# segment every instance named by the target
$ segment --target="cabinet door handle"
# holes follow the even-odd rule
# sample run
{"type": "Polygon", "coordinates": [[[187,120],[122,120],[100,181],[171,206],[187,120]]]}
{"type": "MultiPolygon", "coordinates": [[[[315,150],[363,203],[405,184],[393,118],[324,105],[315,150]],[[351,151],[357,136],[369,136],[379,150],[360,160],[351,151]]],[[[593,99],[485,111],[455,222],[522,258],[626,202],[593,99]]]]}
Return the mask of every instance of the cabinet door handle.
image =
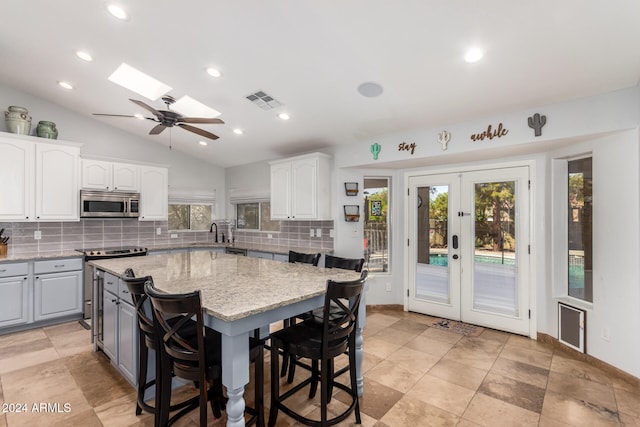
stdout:
{"type": "Polygon", "coordinates": [[[109,285],[113,285],[113,282],[109,281],[107,281],[108,286],[109,285]]]}
{"type": "Polygon", "coordinates": [[[126,294],[130,293],[126,290],[123,290],[122,293],[126,294]]]}
{"type": "Polygon", "coordinates": [[[116,303],[117,299],[112,299],[111,301],[112,303],[116,303]]]}

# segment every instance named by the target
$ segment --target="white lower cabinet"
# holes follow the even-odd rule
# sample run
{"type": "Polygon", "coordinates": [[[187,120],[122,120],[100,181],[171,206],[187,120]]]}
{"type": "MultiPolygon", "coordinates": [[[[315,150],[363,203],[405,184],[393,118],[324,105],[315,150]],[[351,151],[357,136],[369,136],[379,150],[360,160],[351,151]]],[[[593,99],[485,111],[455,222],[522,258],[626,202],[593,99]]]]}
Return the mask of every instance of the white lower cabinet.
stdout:
{"type": "Polygon", "coordinates": [[[29,307],[28,292],[29,288],[28,267],[28,263],[18,263],[4,264],[0,265],[0,328],[28,323],[29,319],[28,312],[29,307]]]}
{"type": "Polygon", "coordinates": [[[104,276],[103,305],[103,315],[102,348],[104,352],[111,360],[113,365],[117,367],[121,374],[133,385],[137,384],[138,352],[138,339],[137,316],[136,311],[129,294],[120,292],[127,287],[120,279],[109,273],[103,272],[104,276]],[[117,283],[117,288],[110,287],[106,283],[117,283]],[[122,298],[109,290],[113,290],[124,296],[122,298]]]}

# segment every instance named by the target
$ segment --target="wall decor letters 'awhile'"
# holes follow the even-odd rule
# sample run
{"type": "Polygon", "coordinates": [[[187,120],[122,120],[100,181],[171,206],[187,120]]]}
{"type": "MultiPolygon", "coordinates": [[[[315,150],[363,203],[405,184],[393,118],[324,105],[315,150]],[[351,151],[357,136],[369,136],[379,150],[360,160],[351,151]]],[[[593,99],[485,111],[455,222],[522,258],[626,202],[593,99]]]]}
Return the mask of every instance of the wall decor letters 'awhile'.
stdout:
{"type": "Polygon", "coordinates": [[[498,127],[494,130],[490,124],[487,129],[481,133],[476,134],[472,134],[470,138],[473,141],[481,141],[487,138],[491,140],[494,138],[499,138],[507,135],[509,130],[504,128],[502,123],[499,123],[498,127]]]}
{"type": "Polygon", "coordinates": [[[403,142],[398,145],[398,151],[410,151],[413,156],[414,152],[416,145],[415,143],[407,143],[403,142]]]}

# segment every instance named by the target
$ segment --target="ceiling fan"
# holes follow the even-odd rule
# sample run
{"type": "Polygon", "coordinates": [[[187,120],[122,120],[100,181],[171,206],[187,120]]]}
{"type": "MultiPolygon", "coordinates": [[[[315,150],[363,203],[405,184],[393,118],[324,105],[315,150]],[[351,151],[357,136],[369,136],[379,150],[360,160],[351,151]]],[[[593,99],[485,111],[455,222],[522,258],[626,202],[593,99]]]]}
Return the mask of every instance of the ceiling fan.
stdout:
{"type": "MultiPolygon", "coordinates": [[[[150,120],[159,123],[149,131],[150,136],[159,134],[167,128],[178,126],[186,130],[207,138],[214,140],[219,138],[217,135],[202,129],[190,125],[190,123],[203,124],[224,124],[223,120],[216,118],[185,117],[174,111],[170,110],[170,105],[174,103],[175,99],[171,95],[166,95],[161,98],[166,105],[167,110],[157,110],[143,102],[135,99],[129,99],[134,103],[155,115],[155,117],[144,117],[144,119],[150,120]]],[[[121,117],[140,118],[136,116],[98,113],[93,113],[93,115],[102,116],[121,117]]]]}

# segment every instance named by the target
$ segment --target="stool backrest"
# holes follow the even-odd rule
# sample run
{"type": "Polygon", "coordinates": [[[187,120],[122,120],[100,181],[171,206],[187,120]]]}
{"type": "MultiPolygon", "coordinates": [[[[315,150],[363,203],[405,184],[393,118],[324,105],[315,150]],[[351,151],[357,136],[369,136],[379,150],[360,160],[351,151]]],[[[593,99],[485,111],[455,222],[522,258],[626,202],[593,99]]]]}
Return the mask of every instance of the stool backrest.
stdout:
{"type": "Polygon", "coordinates": [[[357,259],[353,259],[338,257],[337,256],[325,255],[325,268],[337,268],[349,270],[352,270],[356,272],[361,272],[364,262],[364,258],[357,259]]]}
{"type": "Polygon", "coordinates": [[[138,319],[138,324],[140,331],[143,335],[146,342],[147,347],[154,349],[156,348],[155,330],[151,308],[151,304],[145,291],[144,287],[146,282],[154,283],[151,276],[136,278],[132,269],[128,268],[125,272],[122,281],[126,284],[136,310],[138,319]]]}
{"type": "Polygon", "coordinates": [[[309,254],[296,252],[289,250],[289,263],[301,263],[312,264],[313,266],[317,266],[321,255],[320,253],[314,254],[309,254]]]}
{"type": "MultiPolygon", "coordinates": [[[[367,269],[361,273],[361,278],[353,281],[328,281],[323,310],[323,324],[322,349],[323,357],[329,358],[335,357],[347,350],[350,340],[355,340],[355,329],[358,317],[358,313],[364,285],[368,274],[367,269]]],[[[351,343],[355,346],[355,341],[351,343]]]]}

